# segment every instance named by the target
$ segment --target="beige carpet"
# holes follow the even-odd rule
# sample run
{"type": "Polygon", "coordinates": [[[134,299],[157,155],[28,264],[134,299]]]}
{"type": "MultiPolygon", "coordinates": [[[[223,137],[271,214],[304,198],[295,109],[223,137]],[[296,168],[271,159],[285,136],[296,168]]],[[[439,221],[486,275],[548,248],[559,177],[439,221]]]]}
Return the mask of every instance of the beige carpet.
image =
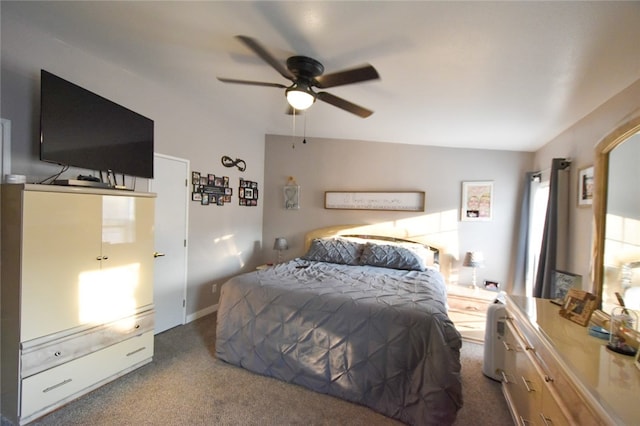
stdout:
{"type": "MultiPolygon", "coordinates": [[[[215,314],[157,335],[154,362],[98,389],[33,423],[35,425],[350,425],[400,425],[397,421],[385,417],[367,408],[265,377],[259,376],[217,360],[214,355],[215,327],[215,314]]],[[[511,425],[512,422],[500,390],[500,384],[485,377],[481,373],[483,350],[481,345],[464,342],[462,350],[462,373],[465,405],[458,414],[456,425],[511,425]]]]}

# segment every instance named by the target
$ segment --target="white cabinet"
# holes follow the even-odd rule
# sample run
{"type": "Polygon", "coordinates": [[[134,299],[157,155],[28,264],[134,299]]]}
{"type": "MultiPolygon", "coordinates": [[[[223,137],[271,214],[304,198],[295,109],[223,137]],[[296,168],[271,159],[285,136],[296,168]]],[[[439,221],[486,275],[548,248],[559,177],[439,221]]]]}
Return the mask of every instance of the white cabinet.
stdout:
{"type": "Polygon", "coordinates": [[[151,360],[153,353],[153,306],[154,198],[152,194],[41,185],[2,185],[2,414],[13,422],[24,423],[32,420],[109,380],[151,360]],[[126,355],[136,349],[129,346],[143,347],[133,355],[126,355]]]}

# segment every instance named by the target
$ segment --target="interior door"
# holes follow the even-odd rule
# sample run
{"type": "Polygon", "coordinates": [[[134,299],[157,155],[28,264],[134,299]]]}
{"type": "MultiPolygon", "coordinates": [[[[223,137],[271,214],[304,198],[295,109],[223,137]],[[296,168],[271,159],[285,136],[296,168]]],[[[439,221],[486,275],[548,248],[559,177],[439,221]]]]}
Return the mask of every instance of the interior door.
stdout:
{"type": "Polygon", "coordinates": [[[186,313],[186,305],[187,249],[186,245],[189,192],[189,161],[156,153],[154,157],[154,179],[150,181],[149,190],[157,194],[155,214],[155,245],[156,255],[154,273],[154,301],[156,313],[155,322],[155,334],[159,333],[168,329],[185,323],[186,313]]]}

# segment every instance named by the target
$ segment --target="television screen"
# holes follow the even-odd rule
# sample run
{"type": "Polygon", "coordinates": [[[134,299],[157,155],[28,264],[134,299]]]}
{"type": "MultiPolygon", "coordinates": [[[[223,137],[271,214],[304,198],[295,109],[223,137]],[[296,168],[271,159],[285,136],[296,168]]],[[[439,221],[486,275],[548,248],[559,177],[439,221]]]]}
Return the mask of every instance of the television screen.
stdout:
{"type": "Polygon", "coordinates": [[[153,179],[154,124],[152,120],[48,72],[41,69],[40,159],[44,161],[103,172],[111,171],[115,173],[153,179]]]}

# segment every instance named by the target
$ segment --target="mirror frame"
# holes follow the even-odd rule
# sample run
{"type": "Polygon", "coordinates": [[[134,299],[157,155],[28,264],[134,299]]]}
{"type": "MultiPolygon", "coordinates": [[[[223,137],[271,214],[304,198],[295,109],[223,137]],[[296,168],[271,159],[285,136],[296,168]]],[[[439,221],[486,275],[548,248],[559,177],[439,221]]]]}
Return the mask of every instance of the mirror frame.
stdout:
{"type": "Polygon", "coordinates": [[[593,226],[592,273],[593,291],[597,298],[598,307],[602,307],[604,264],[604,252],[608,180],[609,162],[609,153],[614,149],[636,133],[640,132],[640,116],[625,123],[610,133],[597,144],[595,148],[594,159],[594,178],[593,213],[593,226]]]}

